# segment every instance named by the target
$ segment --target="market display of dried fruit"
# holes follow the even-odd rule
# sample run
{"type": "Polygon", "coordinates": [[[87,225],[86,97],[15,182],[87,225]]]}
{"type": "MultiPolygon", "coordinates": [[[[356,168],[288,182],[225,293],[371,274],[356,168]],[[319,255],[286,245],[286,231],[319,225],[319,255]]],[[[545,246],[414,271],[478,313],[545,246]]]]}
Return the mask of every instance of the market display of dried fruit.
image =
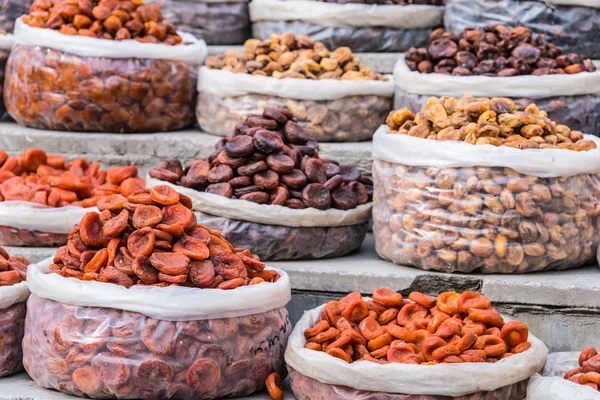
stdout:
{"type": "Polygon", "coordinates": [[[490,144],[496,146],[504,146],[522,149],[533,149],[556,148],[578,151],[588,151],[597,148],[595,141],[585,139],[582,132],[576,131],[549,119],[546,112],[531,104],[522,111],[518,111],[515,102],[507,98],[476,98],[468,94],[459,99],[448,97],[431,97],[427,103],[416,115],[406,108],[390,112],[386,122],[392,134],[404,134],[425,139],[460,141],[476,145],[490,144]]]}
{"type": "MultiPolygon", "coordinates": [[[[25,257],[10,256],[4,248],[0,247],[0,287],[7,286],[11,286],[18,283],[26,281],[27,271],[27,267],[31,264],[25,257]]],[[[2,338],[0,334],[0,345],[2,338]]],[[[0,367],[0,372],[3,370],[0,367]]],[[[2,325],[0,322],[0,328],[2,325]]],[[[2,349],[1,344],[0,349],[2,349]]]]}
{"type": "Polygon", "coordinates": [[[438,73],[459,76],[483,75],[504,77],[522,75],[571,74],[597,71],[591,59],[584,60],[579,54],[564,54],[561,48],[549,42],[545,35],[534,35],[531,29],[526,27],[508,27],[504,25],[493,25],[482,28],[465,28],[458,36],[441,28],[431,33],[428,48],[410,48],[405,55],[406,63],[411,70],[423,73],[438,73]]]}
{"type": "Polygon", "coordinates": [[[167,186],[163,185],[134,192],[127,197],[117,194],[102,198],[97,205],[101,213],[90,212],[70,231],[68,244],[58,249],[53,264],[49,266],[50,271],[65,277],[113,283],[129,288],[135,285],[171,286],[176,285],[204,288],[234,289],[241,286],[278,281],[279,275],[275,270],[265,270],[265,264],[247,250],[236,249],[217,232],[196,224],[196,218],[191,209],[191,200],[167,186]]]}
{"type": "Polygon", "coordinates": [[[349,363],[357,361],[369,361],[381,363],[425,364],[483,362],[492,363],[528,350],[532,346],[528,341],[529,332],[526,325],[517,321],[505,322],[502,316],[492,307],[489,298],[474,292],[443,292],[437,298],[413,291],[406,301],[400,294],[381,287],[373,293],[372,299],[364,300],[360,293],[354,292],[339,300],[330,302],[325,306],[317,323],[303,333],[307,341],[305,348],[326,353],[349,363]]]}
{"type": "Polygon", "coordinates": [[[266,108],[262,115],[250,115],[244,123],[238,124],[232,136],[219,142],[216,151],[208,158],[194,161],[184,170],[178,160],[165,161],[161,166],[150,171],[151,177],[198,190],[231,198],[245,200],[261,204],[282,205],[293,209],[314,208],[321,210],[332,208],[348,210],[371,201],[372,188],[370,179],[362,176],[357,168],[320,158],[318,152],[318,144],[310,139],[305,129],[300,125],[289,110],[266,108]]]}
{"type": "Polygon", "coordinates": [[[579,367],[571,370],[565,374],[564,379],[568,380],[574,383],[588,386],[596,390],[600,390],[600,356],[594,347],[586,346],[582,351],[578,359],[579,367]]]}

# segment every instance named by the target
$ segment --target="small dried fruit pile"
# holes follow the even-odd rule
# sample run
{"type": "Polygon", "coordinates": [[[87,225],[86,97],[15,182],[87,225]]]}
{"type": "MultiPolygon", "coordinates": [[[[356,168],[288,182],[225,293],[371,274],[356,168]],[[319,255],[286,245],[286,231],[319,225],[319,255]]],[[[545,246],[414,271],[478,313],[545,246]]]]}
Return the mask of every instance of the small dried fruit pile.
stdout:
{"type": "Polygon", "coordinates": [[[191,200],[167,186],[162,186],[136,191],[127,198],[119,194],[103,197],[97,205],[101,213],[91,212],[85,215],[69,234],[68,244],[58,249],[50,271],[66,277],[112,283],[128,287],[139,285],[169,286],[176,285],[203,288],[233,289],[237,287],[267,281],[276,281],[279,277],[278,272],[264,270],[265,264],[247,250],[237,249],[221,237],[220,233],[196,224],[196,218],[191,209],[191,200]]]}
{"type": "Polygon", "coordinates": [[[547,113],[532,103],[522,111],[518,111],[514,102],[507,98],[476,98],[467,94],[461,98],[431,97],[426,104],[416,115],[406,108],[390,112],[386,122],[392,134],[403,134],[431,140],[446,140],[461,141],[477,145],[490,144],[496,146],[506,146],[521,149],[558,148],[579,151],[587,151],[597,148],[595,141],[584,139],[583,132],[575,131],[548,118],[547,113]]]}
{"type": "Polygon", "coordinates": [[[182,39],[177,33],[173,25],[163,22],[160,6],[156,4],[147,5],[141,0],[35,0],[30,9],[30,14],[23,16],[23,22],[33,27],[57,30],[63,34],[85,36],[113,40],[121,40],[134,39],[141,42],[175,45],[182,43],[182,39]]]}
{"type": "Polygon", "coordinates": [[[544,34],[534,35],[531,29],[524,27],[511,28],[504,25],[492,25],[482,28],[465,28],[458,36],[441,28],[431,33],[428,48],[411,48],[404,54],[409,69],[423,73],[439,73],[460,76],[480,75],[495,76],[539,75],[556,74],[575,74],[585,72],[594,72],[596,68],[590,59],[583,60],[579,54],[564,54],[561,48],[549,42],[544,34]]]}
{"type": "Polygon", "coordinates": [[[244,123],[238,125],[233,135],[217,143],[217,150],[208,158],[193,161],[185,171],[178,160],[169,160],[149,172],[151,177],[230,198],[236,198],[262,204],[281,205],[296,209],[313,208],[324,210],[331,208],[346,210],[355,208],[370,201],[372,197],[372,181],[364,176],[353,166],[340,165],[336,162],[320,158],[318,154],[318,144],[309,138],[308,134],[288,110],[266,108],[262,115],[249,115],[244,123]]]}
{"type": "Polygon", "coordinates": [[[568,372],[564,377],[565,379],[578,384],[589,386],[596,390],[600,390],[600,356],[594,347],[588,346],[583,349],[583,350],[579,358],[579,367],[568,372]]]}
{"type": "Polygon", "coordinates": [[[364,360],[382,363],[426,364],[476,362],[493,363],[529,349],[531,345],[528,341],[528,327],[519,321],[505,322],[486,297],[474,292],[443,292],[437,298],[413,291],[406,302],[400,294],[381,287],[373,293],[372,300],[364,301],[360,293],[354,292],[338,301],[329,302],[325,307],[318,322],[303,333],[307,341],[305,348],[326,353],[350,363],[364,360]]]}
{"type": "Polygon", "coordinates": [[[72,206],[91,207],[97,204],[100,197],[115,194],[122,194],[127,197],[132,193],[145,187],[145,181],[137,176],[137,170],[136,166],[116,167],[106,171],[102,171],[98,162],[89,162],[82,158],[66,163],[63,157],[56,155],[48,155],[42,150],[33,148],[26,150],[21,156],[9,157],[6,152],[0,150],[0,201],[26,201],[54,207],[72,206]]]}
{"type": "Polygon", "coordinates": [[[274,35],[268,40],[248,39],[244,45],[244,53],[231,51],[226,52],[220,55],[207,57],[205,64],[208,68],[230,71],[236,73],[245,73],[256,75],[268,76],[279,79],[287,78],[310,79],[372,80],[388,80],[383,75],[375,73],[360,63],[348,47],[340,47],[330,52],[322,42],[313,42],[308,35],[301,35],[297,37],[292,33],[282,35],[274,35]]]}
{"type": "MultiPolygon", "coordinates": [[[[5,286],[11,286],[26,280],[27,272],[27,267],[31,264],[26,258],[20,257],[11,257],[3,247],[0,247],[0,287],[5,286]]],[[[1,343],[1,333],[0,336],[0,349],[2,348],[1,343]]],[[[2,371],[1,367],[0,371],[2,371]]]]}

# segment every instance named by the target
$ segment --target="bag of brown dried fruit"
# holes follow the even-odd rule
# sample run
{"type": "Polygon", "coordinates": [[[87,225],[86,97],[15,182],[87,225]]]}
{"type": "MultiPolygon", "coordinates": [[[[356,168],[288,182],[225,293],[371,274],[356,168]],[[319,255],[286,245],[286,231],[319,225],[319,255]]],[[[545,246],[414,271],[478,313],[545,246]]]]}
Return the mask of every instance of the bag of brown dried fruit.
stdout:
{"type": "Polygon", "coordinates": [[[347,46],[330,51],[322,43],[314,42],[307,36],[285,35],[273,35],[269,40],[249,39],[244,46],[244,52],[231,52],[207,58],[206,65],[200,68],[198,83],[199,98],[196,112],[199,124],[205,132],[226,137],[234,130],[236,125],[252,114],[261,114],[265,108],[288,108],[306,129],[312,139],[322,142],[354,142],[370,140],[375,130],[391,109],[393,83],[388,78],[374,72],[362,65],[347,46]]]}
{"type": "Polygon", "coordinates": [[[505,98],[478,98],[467,95],[460,99],[432,97],[416,115],[406,109],[394,111],[376,134],[373,143],[373,175],[375,191],[373,213],[376,248],[380,256],[395,263],[444,272],[519,273],[576,268],[592,260],[600,241],[598,230],[600,219],[600,139],[571,129],[552,120],[533,103],[520,112],[512,100],[505,98]]]}
{"type": "Polygon", "coordinates": [[[55,257],[30,267],[28,281],[32,294],[29,301],[23,345],[23,363],[27,372],[39,385],[82,397],[131,399],[199,399],[248,395],[262,388],[268,374],[282,371],[283,354],[291,328],[286,306],[291,298],[290,281],[285,272],[266,267],[258,257],[246,250],[235,248],[217,232],[196,223],[189,198],[166,186],[158,186],[148,190],[141,190],[126,197],[116,194],[99,207],[100,213],[88,213],[72,231],[67,245],[59,249],[55,257]]]}
{"type": "Polygon", "coordinates": [[[23,338],[26,310],[26,302],[30,293],[25,281],[29,264],[27,259],[20,257],[11,257],[4,248],[0,247],[0,378],[23,370],[21,342],[23,338]]]}
{"type": "Polygon", "coordinates": [[[200,222],[222,232],[225,237],[237,246],[246,248],[266,260],[291,260],[329,258],[342,256],[360,248],[367,232],[371,213],[372,181],[361,174],[357,168],[319,157],[318,144],[308,138],[308,134],[288,110],[267,108],[262,115],[250,115],[244,123],[238,124],[233,135],[220,141],[215,152],[209,158],[192,161],[185,170],[178,160],[169,160],[150,171],[147,183],[149,187],[166,183],[189,196],[200,222]]]}
{"type": "Polygon", "coordinates": [[[346,46],[357,52],[403,52],[413,46],[419,46],[426,43],[427,37],[433,30],[443,25],[444,6],[445,0],[321,0],[317,1],[303,0],[253,0],[250,5],[253,35],[259,39],[268,39],[271,35],[286,32],[302,35],[307,35],[331,48],[346,46]]]}
{"type": "Polygon", "coordinates": [[[0,119],[6,112],[6,108],[4,104],[3,88],[4,84],[5,66],[9,56],[14,40],[13,35],[7,33],[0,28],[0,119]]]}
{"type": "Polygon", "coordinates": [[[446,96],[459,97],[466,93],[486,97],[508,97],[514,100],[521,111],[534,101],[539,108],[547,112],[550,118],[573,129],[592,134],[600,133],[600,75],[592,61],[574,53],[568,53],[542,35],[534,34],[531,28],[523,27],[510,28],[504,25],[492,25],[482,28],[467,28],[456,34],[439,29],[432,34],[427,48],[411,49],[395,64],[394,79],[396,87],[395,102],[396,109],[405,107],[414,110],[424,106],[430,96],[446,96]]]}
{"type": "Polygon", "coordinates": [[[193,124],[196,96],[197,66],[201,64],[206,54],[206,44],[189,34],[178,34],[173,25],[164,23],[160,8],[157,4],[145,5],[142,1],[126,0],[96,0],[76,2],[65,0],[36,0],[31,7],[31,12],[16,21],[15,44],[6,68],[5,94],[6,106],[10,115],[20,124],[40,129],[121,133],[170,131],[188,127],[193,124]]]}
{"type": "Polygon", "coordinates": [[[596,0],[480,0],[448,0],[444,17],[446,29],[457,33],[469,26],[484,26],[498,23],[513,26],[529,26],[536,33],[547,35],[552,42],[561,47],[567,52],[580,53],[583,57],[595,59],[600,58],[600,49],[597,42],[600,29],[600,2],[596,0]]]}

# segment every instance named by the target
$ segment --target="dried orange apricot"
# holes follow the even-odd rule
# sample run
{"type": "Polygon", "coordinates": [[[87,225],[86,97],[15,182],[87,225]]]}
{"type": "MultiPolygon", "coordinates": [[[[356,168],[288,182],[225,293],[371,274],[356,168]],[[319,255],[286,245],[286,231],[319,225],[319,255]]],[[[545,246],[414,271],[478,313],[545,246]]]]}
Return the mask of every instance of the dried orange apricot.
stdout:
{"type": "Polygon", "coordinates": [[[437,308],[441,311],[451,316],[459,313],[458,302],[460,298],[460,294],[453,292],[442,292],[438,297],[436,304],[437,308]]]}
{"type": "Polygon", "coordinates": [[[91,212],[84,215],[79,224],[80,228],[80,234],[82,242],[86,245],[92,247],[101,247],[104,239],[102,232],[102,224],[100,221],[98,213],[94,212],[91,212]]]}
{"type": "Polygon", "coordinates": [[[161,223],[163,219],[163,215],[161,209],[156,206],[152,205],[138,205],[135,209],[132,220],[132,224],[134,228],[139,229],[149,226],[150,227],[154,227],[161,223]]]}
{"type": "MultiPolygon", "coordinates": [[[[184,235],[172,246],[172,251],[176,253],[180,253],[188,257],[192,260],[200,261],[204,260],[209,257],[209,249],[202,241],[191,236],[184,235]]],[[[237,256],[244,262],[240,255],[237,256]]]]}
{"type": "Polygon", "coordinates": [[[468,291],[461,293],[457,304],[459,312],[467,314],[470,308],[483,309],[487,309],[491,307],[491,301],[486,297],[480,294],[475,292],[468,291]]]}
{"type": "Polygon", "coordinates": [[[127,241],[127,248],[130,253],[133,257],[146,256],[150,256],[153,252],[155,241],[155,236],[152,228],[146,227],[141,229],[137,230],[130,235],[127,241]]]}
{"type": "Polygon", "coordinates": [[[426,308],[430,309],[436,306],[437,298],[435,297],[429,296],[424,294],[420,292],[411,292],[409,295],[409,300],[410,300],[426,308]]]}
{"type": "Polygon", "coordinates": [[[387,307],[401,307],[404,303],[402,295],[385,288],[380,288],[375,291],[372,296],[373,300],[378,303],[387,307]]]}
{"type": "Polygon", "coordinates": [[[153,201],[159,204],[167,206],[168,205],[173,205],[179,202],[179,194],[172,188],[166,185],[160,185],[154,187],[150,189],[150,194],[153,201]]]}
{"type": "Polygon", "coordinates": [[[527,326],[521,322],[517,321],[510,321],[505,323],[501,330],[501,337],[510,349],[524,342],[527,342],[529,332],[527,326]]]}
{"type": "Polygon", "coordinates": [[[469,319],[476,322],[479,322],[494,326],[495,327],[502,327],[504,324],[504,320],[497,311],[492,309],[488,310],[482,310],[473,308],[469,310],[469,319]]]}

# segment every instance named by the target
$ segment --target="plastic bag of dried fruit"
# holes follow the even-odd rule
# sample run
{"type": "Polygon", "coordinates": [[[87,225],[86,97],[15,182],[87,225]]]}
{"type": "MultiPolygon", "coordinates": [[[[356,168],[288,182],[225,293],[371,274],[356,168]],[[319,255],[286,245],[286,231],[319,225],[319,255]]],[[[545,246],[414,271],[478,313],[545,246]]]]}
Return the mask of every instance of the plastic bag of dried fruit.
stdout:
{"type": "Polygon", "coordinates": [[[326,305],[307,311],[295,326],[289,340],[285,355],[285,359],[290,375],[291,386],[297,398],[304,399],[324,398],[330,400],[444,400],[450,398],[465,400],[517,400],[525,397],[528,378],[543,367],[548,351],[545,345],[529,332],[530,349],[493,363],[467,362],[456,364],[415,365],[394,362],[381,364],[371,361],[361,361],[349,363],[329,355],[323,351],[316,351],[305,348],[307,341],[304,335],[305,330],[314,326],[319,320],[326,305]]]}
{"type": "Polygon", "coordinates": [[[372,202],[350,210],[331,209],[327,210],[318,210],[314,208],[294,209],[283,206],[254,203],[250,201],[229,198],[210,193],[198,191],[148,177],[147,182],[148,188],[160,185],[169,185],[192,199],[194,211],[200,223],[222,232],[225,237],[236,246],[248,249],[264,260],[288,260],[315,259],[339,257],[350,253],[361,247],[368,230],[368,222],[371,216],[372,202]]]}
{"type": "MultiPolygon", "coordinates": [[[[600,200],[600,149],[581,151],[553,148],[524,150],[506,146],[474,145],[461,141],[424,139],[404,134],[390,134],[388,126],[382,126],[375,134],[373,144],[373,176],[375,188],[373,213],[376,248],[380,256],[395,263],[430,270],[446,272],[520,273],[574,268],[592,260],[600,241],[597,230],[600,200]]],[[[584,137],[600,145],[600,139],[590,135],[584,137]]]]}
{"type": "Polygon", "coordinates": [[[21,342],[23,337],[26,311],[26,301],[30,294],[25,279],[29,263],[26,259],[19,257],[10,257],[8,253],[0,246],[0,377],[6,376],[22,370],[22,353],[21,342]]]}
{"type": "Polygon", "coordinates": [[[438,1],[420,2],[423,4],[397,5],[347,3],[323,2],[304,0],[254,0],[250,5],[250,15],[252,23],[253,36],[260,39],[267,39],[273,34],[288,32],[298,35],[306,34],[332,48],[346,46],[357,52],[402,52],[412,47],[425,43],[429,34],[443,24],[444,7],[430,4],[442,4],[438,1]]]}
{"type": "Polygon", "coordinates": [[[396,87],[394,103],[396,109],[405,107],[416,111],[426,104],[430,96],[446,96],[459,97],[467,92],[474,96],[495,97],[507,97],[524,107],[533,102],[541,109],[547,112],[550,118],[577,130],[592,134],[600,133],[600,71],[573,74],[532,76],[528,75],[507,77],[487,76],[453,76],[442,74],[411,71],[402,57],[397,62],[394,69],[394,80],[396,87]]]}
{"type": "Polygon", "coordinates": [[[536,374],[531,377],[527,391],[527,400],[569,400],[573,399],[590,400],[596,400],[600,399],[600,393],[593,388],[564,379],[565,374],[572,369],[579,367],[578,361],[580,354],[579,352],[561,352],[548,354],[547,362],[541,374],[536,374]]]}
{"type": "Polygon", "coordinates": [[[247,395],[261,388],[267,376],[274,371],[280,372],[283,366],[283,353],[291,328],[286,305],[291,299],[290,282],[285,272],[277,270],[281,276],[277,282],[241,287],[231,290],[178,287],[133,287],[129,289],[115,284],[81,280],[44,273],[51,259],[30,267],[28,283],[33,293],[29,300],[24,342],[24,365],[28,373],[39,385],[79,396],[126,399],[199,398],[204,399],[247,395]]]}
{"type": "Polygon", "coordinates": [[[3,93],[4,77],[6,63],[10,54],[11,49],[14,41],[13,35],[0,33],[0,118],[6,113],[6,109],[4,103],[3,93]]]}
{"type": "Polygon", "coordinates": [[[160,4],[165,21],[171,23],[181,31],[190,33],[200,39],[205,40],[208,45],[219,45],[242,44],[251,36],[251,30],[248,0],[154,0],[150,2],[160,4]]]}
{"type": "Polygon", "coordinates": [[[597,36],[600,29],[600,2],[596,0],[547,0],[543,1],[531,0],[495,0],[491,1],[483,0],[448,0],[444,18],[446,28],[456,33],[468,26],[483,26],[491,24],[504,24],[512,26],[522,25],[530,27],[534,32],[547,35],[551,42],[561,47],[567,52],[577,53],[587,58],[600,58],[600,50],[597,45],[597,36]]]}
{"type": "MultiPolygon", "coordinates": [[[[180,34],[183,42],[177,45],[154,42],[143,43],[137,40],[114,40],[84,36],[94,34],[88,29],[76,29],[70,25],[61,25],[66,33],[53,29],[28,26],[21,17],[15,25],[15,45],[6,67],[5,94],[6,107],[10,115],[20,124],[39,129],[125,133],[171,131],[191,126],[194,120],[197,68],[203,61],[207,51],[205,43],[189,34],[180,34]]],[[[131,35],[124,27],[118,30],[125,36],[131,35]]],[[[87,16],[77,15],[86,21],[92,22],[87,16]]],[[[121,23],[118,18],[112,21],[117,25],[121,23]]],[[[96,20],[96,26],[103,26],[96,20]]]]}

